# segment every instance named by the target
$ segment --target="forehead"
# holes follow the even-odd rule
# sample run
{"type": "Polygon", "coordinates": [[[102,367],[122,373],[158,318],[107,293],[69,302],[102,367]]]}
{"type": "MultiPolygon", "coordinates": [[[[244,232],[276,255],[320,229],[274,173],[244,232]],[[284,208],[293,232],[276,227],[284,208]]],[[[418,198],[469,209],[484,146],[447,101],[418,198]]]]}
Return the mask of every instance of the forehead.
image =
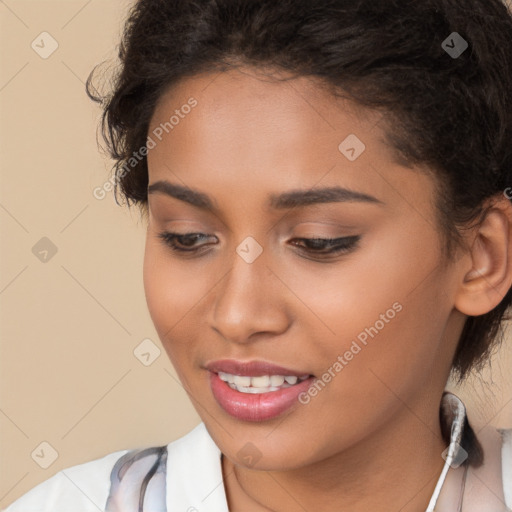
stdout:
{"type": "Polygon", "coordinates": [[[179,124],[173,125],[171,132],[177,137],[168,137],[168,143],[172,145],[174,139],[200,141],[205,151],[209,142],[227,142],[248,148],[265,142],[265,151],[278,147],[282,149],[287,145],[311,146],[320,144],[319,150],[329,147],[343,134],[358,133],[365,136],[369,143],[384,142],[383,132],[376,125],[383,118],[380,114],[363,108],[348,100],[336,97],[327,90],[327,85],[317,78],[307,77],[291,77],[282,72],[274,72],[242,68],[227,71],[206,73],[187,78],[172,87],[160,97],[150,123],[150,132],[169,121],[172,116],[191,100],[197,103],[190,113],[180,116],[179,124]],[[236,140],[232,139],[236,132],[236,140]]]}
{"type": "MultiPolygon", "coordinates": [[[[263,100],[271,110],[279,111],[288,107],[305,107],[307,103],[312,107],[332,109],[334,102],[338,101],[331,92],[332,88],[329,83],[313,76],[295,76],[283,70],[240,66],[218,71],[214,70],[183,78],[171,86],[159,99],[158,106],[162,106],[168,100],[182,100],[193,94],[197,98],[201,98],[203,107],[208,109],[212,112],[218,112],[225,109],[227,100],[231,103],[244,103],[262,106],[260,102],[263,100]]],[[[347,109],[350,105],[345,105],[340,97],[341,104],[347,109]]],[[[355,105],[351,105],[354,110],[359,108],[355,105]]]]}
{"type": "Polygon", "coordinates": [[[229,71],[206,73],[184,79],[160,97],[149,126],[150,137],[158,129],[159,136],[154,147],[148,155],[150,183],[164,178],[198,188],[219,189],[230,191],[241,183],[253,191],[266,195],[269,189],[283,189],[311,187],[322,180],[322,185],[340,184],[355,190],[365,191],[360,185],[371,187],[372,194],[382,198],[388,195],[390,186],[407,190],[406,180],[415,181],[418,174],[406,168],[386,141],[381,114],[361,107],[346,99],[335,97],[321,81],[315,78],[278,76],[286,79],[280,81],[267,74],[250,69],[234,69],[229,71]],[[363,154],[354,161],[349,161],[340,150],[340,143],[355,135],[364,146],[363,154]],[[398,184],[394,185],[387,179],[382,179],[387,170],[393,170],[398,184]]]}

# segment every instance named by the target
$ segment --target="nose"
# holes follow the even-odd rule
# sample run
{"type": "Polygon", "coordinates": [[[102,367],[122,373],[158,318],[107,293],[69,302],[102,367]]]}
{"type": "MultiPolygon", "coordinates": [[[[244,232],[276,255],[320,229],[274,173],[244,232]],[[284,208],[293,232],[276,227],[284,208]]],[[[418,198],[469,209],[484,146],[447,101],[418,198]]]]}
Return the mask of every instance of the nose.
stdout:
{"type": "Polygon", "coordinates": [[[247,262],[236,253],[233,259],[232,268],[216,288],[213,305],[210,325],[215,330],[225,339],[235,343],[247,343],[259,338],[259,334],[272,335],[281,334],[288,328],[290,315],[286,298],[286,288],[278,277],[267,265],[264,253],[251,263],[247,262]]]}

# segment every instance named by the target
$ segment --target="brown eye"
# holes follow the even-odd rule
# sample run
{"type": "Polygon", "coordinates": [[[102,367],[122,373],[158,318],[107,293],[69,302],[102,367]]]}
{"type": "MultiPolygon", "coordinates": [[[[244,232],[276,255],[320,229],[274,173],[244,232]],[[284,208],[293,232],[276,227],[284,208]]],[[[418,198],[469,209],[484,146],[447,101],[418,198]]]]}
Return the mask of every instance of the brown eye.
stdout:
{"type": "Polygon", "coordinates": [[[299,241],[304,242],[306,247],[301,247],[307,252],[322,255],[320,254],[334,255],[350,251],[355,247],[361,238],[358,234],[354,236],[337,238],[336,239],[330,238],[308,238],[294,239],[299,241]]]}
{"type": "Polygon", "coordinates": [[[196,252],[201,249],[205,245],[195,246],[196,242],[201,240],[208,239],[210,236],[200,233],[193,233],[181,234],[169,232],[163,232],[158,234],[158,238],[162,240],[166,246],[170,247],[173,251],[180,252],[196,252]]]}

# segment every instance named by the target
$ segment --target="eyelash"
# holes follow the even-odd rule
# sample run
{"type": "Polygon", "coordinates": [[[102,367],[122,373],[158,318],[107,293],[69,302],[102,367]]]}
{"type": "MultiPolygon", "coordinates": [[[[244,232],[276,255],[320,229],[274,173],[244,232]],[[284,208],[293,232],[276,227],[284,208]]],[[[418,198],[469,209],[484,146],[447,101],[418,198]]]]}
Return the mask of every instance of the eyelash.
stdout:
{"type": "MultiPolygon", "coordinates": [[[[317,249],[299,247],[306,252],[322,257],[322,255],[332,256],[346,253],[354,249],[358,243],[361,237],[358,235],[338,238],[300,238],[294,239],[317,247],[317,249]],[[333,247],[325,252],[325,245],[333,247]],[[318,243],[322,246],[321,250],[318,250],[318,243]]],[[[208,238],[208,236],[201,233],[192,233],[182,234],[170,232],[162,232],[158,234],[158,238],[162,240],[165,245],[175,252],[181,254],[197,254],[203,247],[191,248],[187,249],[179,246],[176,242],[177,239],[181,245],[184,240],[193,240],[208,238]]]]}

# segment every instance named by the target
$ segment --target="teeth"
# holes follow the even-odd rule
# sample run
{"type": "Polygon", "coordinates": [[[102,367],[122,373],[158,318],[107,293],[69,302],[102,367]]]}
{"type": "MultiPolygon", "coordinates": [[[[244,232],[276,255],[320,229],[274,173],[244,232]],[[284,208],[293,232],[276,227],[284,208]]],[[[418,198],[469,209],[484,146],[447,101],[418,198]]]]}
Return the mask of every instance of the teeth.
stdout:
{"type": "MultiPolygon", "coordinates": [[[[250,382],[252,387],[260,388],[264,387],[268,387],[270,384],[270,380],[271,380],[270,376],[259,376],[257,377],[250,377],[250,382]]],[[[236,376],[235,379],[235,384],[239,384],[236,381],[236,376]]]]}
{"type": "Polygon", "coordinates": [[[235,375],[234,378],[234,384],[238,386],[247,387],[251,386],[251,379],[253,379],[249,376],[241,376],[235,375]]]}
{"type": "Polygon", "coordinates": [[[277,387],[283,385],[284,381],[291,377],[285,377],[278,375],[273,375],[271,376],[270,377],[270,384],[271,386],[275,386],[277,387]]]}
{"type": "Polygon", "coordinates": [[[233,375],[222,372],[219,372],[218,374],[221,380],[225,381],[226,382],[234,382],[234,377],[233,375]]]}
{"type": "Polygon", "coordinates": [[[254,387],[245,387],[241,386],[239,387],[234,384],[228,384],[231,388],[236,390],[240,392],[254,394],[260,394],[278,390],[283,388],[279,387],[264,387],[260,388],[254,387]]]}
{"type": "Polygon", "coordinates": [[[229,384],[232,389],[247,393],[262,393],[286,388],[296,384],[296,383],[307,379],[310,375],[296,376],[266,375],[260,376],[242,376],[230,374],[223,372],[218,372],[219,378],[229,384]]]}

